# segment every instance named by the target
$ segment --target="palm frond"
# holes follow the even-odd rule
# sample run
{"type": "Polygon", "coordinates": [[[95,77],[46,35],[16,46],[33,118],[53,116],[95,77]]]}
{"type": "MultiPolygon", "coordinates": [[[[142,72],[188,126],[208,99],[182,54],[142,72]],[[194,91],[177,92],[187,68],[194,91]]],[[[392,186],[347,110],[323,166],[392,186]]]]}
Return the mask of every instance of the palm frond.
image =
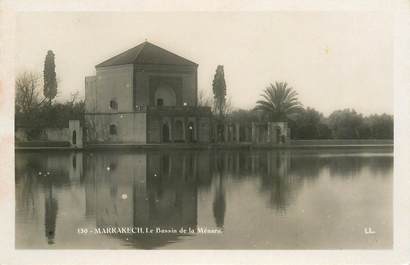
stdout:
{"type": "Polygon", "coordinates": [[[271,117],[275,117],[278,119],[284,118],[286,119],[290,116],[301,111],[303,108],[302,104],[298,100],[298,93],[291,87],[285,82],[281,82],[275,81],[275,84],[271,83],[268,87],[267,86],[261,95],[262,99],[257,101],[255,109],[261,110],[267,114],[271,117]]]}

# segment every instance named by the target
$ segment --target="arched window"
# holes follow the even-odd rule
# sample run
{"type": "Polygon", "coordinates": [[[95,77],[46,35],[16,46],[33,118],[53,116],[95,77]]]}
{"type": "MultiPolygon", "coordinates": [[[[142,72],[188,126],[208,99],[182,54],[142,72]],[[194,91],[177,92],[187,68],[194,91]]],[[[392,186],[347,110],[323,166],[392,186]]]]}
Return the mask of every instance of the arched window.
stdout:
{"type": "Polygon", "coordinates": [[[116,101],[116,99],[115,101],[114,99],[110,101],[110,108],[113,110],[118,110],[118,105],[116,101]]]}
{"type": "Polygon", "coordinates": [[[111,124],[109,130],[110,128],[110,135],[116,135],[117,133],[117,129],[116,125],[111,124]]]}

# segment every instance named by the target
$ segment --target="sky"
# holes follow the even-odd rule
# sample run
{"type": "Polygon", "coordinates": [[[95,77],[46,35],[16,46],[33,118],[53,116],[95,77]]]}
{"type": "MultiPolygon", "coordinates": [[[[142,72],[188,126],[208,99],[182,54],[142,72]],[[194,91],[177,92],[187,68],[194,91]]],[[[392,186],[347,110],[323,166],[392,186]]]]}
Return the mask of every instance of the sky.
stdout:
{"type": "Polygon", "coordinates": [[[234,108],[252,109],[266,86],[276,81],[285,81],[298,92],[300,100],[305,107],[312,107],[327,115],[336,109],[352,108],[366,115],[377,113],[393,113],[393,19],[387,12],[291,12],[139,12],[22,12],[17,14],[16,29],[16,74],[27,70],[42,73],[45,56],[48,50],[54,50],[57,76],[59,81],[57,101],[68,100],[72,93],[79,92],[80,97],[84,98],[84,77],[95,74],[95,65],[146,40],[199,64],[198,73],[198,88],[212,96],[212,81],[217,65],[224,65],[227,93],[234,108]]]}

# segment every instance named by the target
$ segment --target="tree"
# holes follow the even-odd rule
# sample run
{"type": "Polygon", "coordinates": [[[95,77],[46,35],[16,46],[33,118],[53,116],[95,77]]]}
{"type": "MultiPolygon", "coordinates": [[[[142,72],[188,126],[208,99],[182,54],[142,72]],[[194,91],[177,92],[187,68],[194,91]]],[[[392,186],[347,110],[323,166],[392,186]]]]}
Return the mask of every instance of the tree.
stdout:
{"type": "Polygon", "coordinates": [[[44,67],[44,88],[43,93],[44,97],[48,99],[49,100],[49,104],[51,105],[51,101],[54,99],[57,94],[57,84],[55,68],[55,58],[54,54],[50,49],[47,53],[45,60],[44,67]]]}
{"type": "Polygon", "coordinates": [[[252,124],[250,123],[255,122],[259,121],[259,117],[258,112],[253,109],[251,110],[239,109],[235,109],[237,110],[232,111],[228,117],[228,118],[231,122],[243,124],[252,124]]]}
{"type": "Polygon", "coordinates": [[[369,115],[371,116],[365,118],[365,120],[368,125],[370,129],[370,132],[371,138],[376,139],[393,139],[394,133],[394,122],[393,117],[394,116],[385,114],[379,115],[375,114],[377,115],[369,115]]]}
{"type": "Polygon", "coordinates": [[[262,111],[267,117],[271,121],[287,121],[290,117],[292,115],[297,113],[303,109],[302,104],[298,100],[297,96],[297,92],[285,82],[275,82],[275,84],[270,83],[270,86],[265,89],[262,95],[263,99],[258,101],[257,102],[256,110],[262,111]]]}
{"type": "Polygon", "coordinates": [[[297,139],[326,139],[331,137],[331,132],[326,123],[323,114],[319,112],[312,108],[308,108],[297,113],[296,117],[291,129],[292,131],[292,135],[297,139]]]}
{"type": "Polygon", "coordinates": [[[360,133],[363,129],[363,124],[364,120],[362,115],[357,113],[355,110],[345,109],[343,110],[339,110],[332,112],[329,118],[329,125],[332,131],[334,138],[339,139],[360,139],[361,137],[360,133]]]}
{"type": "Polygon", "coordinates": [[[25,127],[27,136],[29,139],[33,138],[38,137],[41,131],[40,126],[39,117],[39,113],[41,109],[41,103],[44,101],[40,101],[39,96],[39,86],[40,80],[39,76],[35,73],[31,72],[23,72],[18,74],[15,81],[15,123],[16,127],[25,127]]]}
{"type": "Polygon", "coordinates": [[[210,96],[202,90],[200,90],[198,94],[198,106],[205,107],[212,107],[213,103],[211,96],[210,96]]]}
{"type": "Polygon", "coordinates": [[[78,94],[74,93],[72,96],[71,100],[64,103],[56,103],[52,105],[44,105],[40,103],[32,107],[30,111],[25,113],[16,111],[15,116],[15,121],[16,127],[25,128],[27,135],[30,139],[37,139],[41,132],[45,128],[63,128],[67,126],[69,120],[80,120],[80,123],[83,124],[84,112],[84,101],[77,99],[78,94]]]}
{"type": "Polygon", "coordinates": [[[223,117],[225,112],[226,112],[226,85],[224,75],[224,69],[223,65],[218,65],[214,76],[213,85],[212,83],[214,98],[214,109],[217,115],[221,118],[223,117]]]}
{"type": "Polygon", "coordinates": [[[38,75],[32,72],[23,72],[18,74],[16,78],[15,85],[15,90],[16,94],[15,101],[16,113],[22,113],[26,114],[31,112],[39,103],[39,92],[38,94],[39,79],[38,75]]]}
{"type": "Polygon", "coordinates": [[[71,100],[67,101],[63,103],[56,102],[56,103],[52,105],[42,109],[41,113],[38,115],[42,122],[43,127],[49,127],[62,128],[66,127],[69,120],[80,120],[81,123],[83,123],[84,111],[84,100],[77,100],[77,95],[75,92],[72,96],[71,100]]]}

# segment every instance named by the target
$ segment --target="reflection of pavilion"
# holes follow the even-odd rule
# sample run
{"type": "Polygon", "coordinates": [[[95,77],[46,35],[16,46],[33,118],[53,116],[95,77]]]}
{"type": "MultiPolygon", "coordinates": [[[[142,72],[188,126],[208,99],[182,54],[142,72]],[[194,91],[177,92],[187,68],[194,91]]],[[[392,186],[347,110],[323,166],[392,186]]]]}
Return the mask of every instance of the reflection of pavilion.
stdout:
{"type": "MultiPolygon", "coordinates": [[[[198,223],[227,229],[234,215],[231,207],[239,207],[232,199],[232,193],[238,192],[237,185],[252,183],[253,194],[243,194],[258,203],[267,204],[268,208],[283,213],[292,205],[301,188],[306,181],[312,183],[323,175],[331,177],[352,178],[365,174],[376,178],[392,175],[393,157],[388,153],[382,156],[364,156],[360,154],[348,153],[342,157],[335,151],[320,152],[309,150],[298,151],[280,150],[223,150],[201,151],[172,149],[168,150],[141,152],[112,151],[100,151],[95,153],[51,152],[40,155],[33,152],[17,153],[16,166],[16,232],[16,243],[16,247],[28,246],[27,234],[33,234],[58,248],[65,246],[61,242],[67,240],[67,234],[61,231],[83,224],[95,223],[97,227],[116,226],[124,226],[172,228],[196,228],[198,223]],[[84,190],[85,192],[85,216],[87,220],[83,220],[84,212],[84,190]],[[200,192],[201,200],[197,199],[200,192]]],[[[178,240],[182,235],[176,234],[148,236],[121,234],[108,236],[119,238],[121,242],[139,248],[156,248],[178,240]]]]}
{"type": "MultiPolygon", "coordinates": [[[[291,173],[292,159],[291,152],[284,150],[275,151],[261,150],[250,151],[216,150],[209,152],[186,150],[162,150],[139,152],[102,152],[86,154],[84,161],[84,179],[86,195],[86,214],[89,218],[96,219],[96,228],[113,227],[133,227],[171,229],[189,228],[196,229],[198,222],[198,190],[205,190],[214,194],[210,197],[213,207],[204,215],[213,215],[215,227],[224,228],[226,219],[227,209],[230,205],[227,194],[233,179],[257,178],[259,183],[259,192],[263,195],[269,207],[281,213],[285,212],[295,197],[303,179],[291,173]]],[[[177,233],[169,234],[110,234],[111,237],[119,238],[124,242],[138,248],[157,248],[176,241],[183,235],[177,233]]]]}
{"type": "MultiPolygon", "coordinates": [[[[119,227],[141,227],[169,229],[191,228],[195,230],[197,223],[197,177],[198,169],[195,157],[185,153],[177,156],[162,152],[142,153],[128,153],[115,154],[106,152],[88,156],[85,170],[86,192],[86,210],[88,215],[95,215],[97,227],[101,228],[110,226],[119,227]]],[[[153,248],[177,240],[179,234],[156,234],[149,236],[138,234],[119,234],[115,236],[144,248],[153,248]]]]}

